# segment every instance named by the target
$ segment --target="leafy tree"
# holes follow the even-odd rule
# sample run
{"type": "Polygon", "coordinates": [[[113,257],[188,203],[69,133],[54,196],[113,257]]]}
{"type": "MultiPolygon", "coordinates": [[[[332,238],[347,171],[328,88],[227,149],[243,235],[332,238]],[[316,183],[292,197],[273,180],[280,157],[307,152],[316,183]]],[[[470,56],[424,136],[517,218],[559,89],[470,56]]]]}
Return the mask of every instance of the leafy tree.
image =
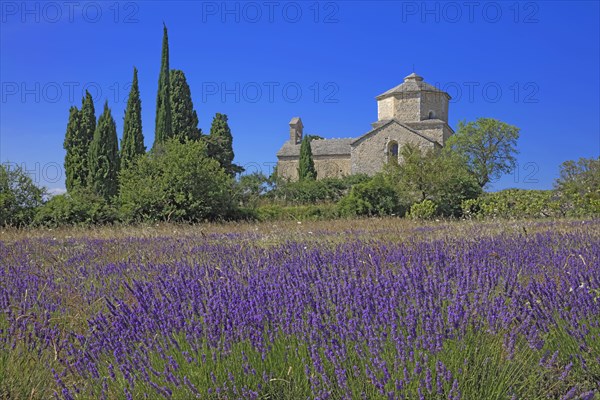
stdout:
{"type": "Polygon", "coordinates": [[[457,133],[451,136],[447,142],[446,151],[454,151],[465,159],[470,170],[475,176],[480,187],[487,185],[491,180],[499,178],[504,173],[509,173],[514,170],[516,163],[515,154],[517,153],[516,144],[519,137],[519,128],[491,118],[480,118],[475,121],[467,123],[461,120],[457,133]]]}
{"type": "Polygon", "coordinates": [[[93,140],[90,146],[89,159],[90,177],[89,185],[93,192],[106,199],[108,199],[117,194],[118,186],[119,157],[118,148],[118,142],[115,122],[112,116],[107,102],[105,101],[104,110],[99,118],[93,140]]]}
{"type": "Polygon", "coordinates": [[[138,70],[134,67],[133,79],[125,113],[123,131],[123,135],[121,140],[120,167],[124,169],[130,167],[137,157],[145,153],[144,138],[142,130],[141,103],[138,81],[138,70]]]}
{"type": "Polygon", "coordinates": [[[123,218],[129,221],[149,221],[153,220],[170,221],[199,221],[207,219],[214,219],[228,216],[232,208],[231,192],[232,180],[223,170],[217,161],[207,156],[205,143],[201,141],[188,141],[181,144],[178,139],[172,138],[152,152],[142,156],[134,166],[121,172],[119,196],[123,218]]]}
{"type": "Polygon", "coordinates": [[[77,188],[85,185],[85,176],[88,152],[89,149],[83,143],[81,131],[81,114],[77,107],[71,106],[69,113],[69,120],[67,125],[67,129],[63,146],[66,151],[64,166],[66,177],[66,187],[69,192],[77,188]]]}
{"type": "Polygon", "coordinates": [[[190,89],[183,71],[179,70],[170,70],[170,96],[172,124],[172,133],[173,137],[177,137],[183,143],[186,139],[193,140],[200,140],[202,133],[198,126],[198,117],[193,105],[190,89]]]}
{"type": "Polygon", "coordinates": [[[266,192],[268,189],[270,184],[269,179],[263,174],[259,172],[254,172],[254,173],[241,176],[238,182],[235,183],[234,188],[234,196],[241,206],[255,208],[258,204],[261,198],[266,192]]]}
{"type": "Polygon", "coordinates": [[[7,164],[0,164],[0,226],[21,226],[29,224],[32,220],[38,207],[42,204],[45,189],[37,186],[21,167],[14,164],[5,163],[7,164]]]}
{"type": "Polygon", "coordinates": [[[469,171],[464,159],[452,153],[448,153],[432,150],[424,152],[414,146],[406,145],[400,151],[403,162],[397,165],[391,163],[386,167],[385,174],[398,190],[398,194],[405,204],[421,203],[426,200],[434,201],[438,213],[444,216],[453,216],[457,217],[462,215],[461,205],[464,200],[476,198],[480,195],[481,189],[475,178],[469,171]]]}
{"type": "Polygon", "coordinates": [[[555,191],[558,195],[563,212],[567,215],[579,216],[582,215],[600,215],[600,158],[581,158],[577,161],[571,160],[561,163],[559,177],[555,182],[555,191]]]}
{"type": "Polygon", "coordinates": [[[311,143],[312,137],[310,136],[305,136],[302,141],[300,149],[299,162],[298,173],[300,181],[307,180],[316,180],[317,174],[312,155],[311,143]]]}
{"type": "Polygon", "coordinates": [[[243,172],[243,168],[235,164],[233,164],[234,154],[232,145],[233,139],[230,128],[228,124],[228,117],[224,114],[216,113],[211,125],[209,136],[206,138],[207,142],[207,146],[208,156],[218,161],[221,166],[229,176],[233,176],[237,173],[243,172]]]}
{"type": "Polygon", "coordinates": [[[154,148],[158,144],[159,144],[172,137],[172,117],[171,112],[170,89],[171,91],[170,83],[169,52],[167,27],[163,24],[163,36],[161,60],[161,65],[158,88],[156,112],[154,148]]]}

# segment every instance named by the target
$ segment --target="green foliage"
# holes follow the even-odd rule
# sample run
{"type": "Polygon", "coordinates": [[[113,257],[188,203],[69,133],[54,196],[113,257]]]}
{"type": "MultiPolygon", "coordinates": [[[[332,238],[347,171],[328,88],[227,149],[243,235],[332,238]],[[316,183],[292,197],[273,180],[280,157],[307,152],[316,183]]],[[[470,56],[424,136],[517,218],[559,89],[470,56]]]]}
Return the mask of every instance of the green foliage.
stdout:
{"type": "Polygon", "coordinates": [[[120,178],[120,201],[123,218],[127,221],[198,221],[226,217],[232,210],[231,190],[232,180],[223,170],[217,161],[208,157],[205,144],[198,141],[189,141],[181,144],[178,139],[173,138],[140,158],[132,168],[122,171],[120,178]]]}
{"type": "Polygon", "coordinates": [[[341,199],[339,203],[339,211],[342,216],[378,216],[390,214],[404,215],[406,208],[402,205],[396,189],[385,176],[384,174],[377,174],[370,180],[353,186],[348,195],[341,199]]]}
{"type": "Polygon", "coordinates": [[[298,175],[300,181],[309,180],[315,180],[317,177],[317,173],[315,168],[313,159],[312,154],[311,144],[312,136],[305,136],[302,140],[300,150],[299,160],[298,175]]]}
{"type": "Polygon", "coordinates": [[[351,187],[356,184],[368,181],[371,178],[362,174],[336,178],[327,178],[319,180],[305,180],[293,182],[277,182],[276,187],[266,194],[266,198],[272,201],[286,205],[305,205],[318,203],[337,202],[348,193],[351,187]]]}
{"type": "Polygon", "coordinates": [[[499,178],[502,174],[511,172],[515,166],[516,143],[519,137],[519,128],[491,118],[480,118],[475,121],[467,123],[461,120],[456,134],[452,135],[447,142],[446,151],[452,151],[464,158],[470,170],[475,176],[478,183],[482,188],[492,180],[499,178]]]}
{"type": "Polygon", "coordinates": [[[23,226],[29,224],[33,219],[36,208],[42,204],[43,197],[46,189],[36,186],[30,176],[18,165],[8,164],[0,164],[0,226],[23,226]]]}
{"type": "Polygon", "coordinates": [[[436,214],[447,217],[459,217],[462,213],[461,204],[464,200],[476,198],[480,195],[481,189],[473,175],[468,170],[462,158],[450,152],[443,152],[432,150],[424,152],[414,146],[404,146],[401,150],[402,163],[398,165],[390,164],[386,167],[385,173],[388,178],[395,186],[399,196],[405,204],[419,203],[425,200],[432,200],[436,206],[436,214]]]}
{"type": "Polygon", "coordinates": [[[577,161],[570,160],[561,164],[559,177],[555,183],[555,191],[559,200],[561,211],[564,215],[573,216],[600,216],[600,158],[592,159],[581,158],[577,161]]]}
{"type": "Polygon", "coordinates": [[[435,203],[430,200],[426,199],[420,202],[412,204],[408,215],[413,219],[432,219],[436,215],[437,207],[435,203]]]}
{"type": "Polygon", "coordinates": [[[257,172],[251,174],[243,175],[240,178],[234,185],[234,199],[238,202],[241,207],[256,208],[261,198],[267,191],[270,185],[270,180],[264,174],[257,172]]]}
{"type": "Polygon", "coordinates": [[[172,128],[171,130],[173,137],[177,137],[182,143],[186,140],[200,140],[202,133],[198,126],[198,117],[193,105],[190,89],[183,71],[179,70],[170,70],[170,92],[171,114],[172,128]]]}
{"type": "Polygon", "coordinates": [[[156,113],[154,147],[172,137],[172,122],[170,94],[171,89],[170,84],[169,51],[167,27],[163,24],[163,36],[161,60],[161,66],[158,87],[156,113]]]}
{"type": "Polygon", "coordinates": [[[105,102],[103,113],[99,118],[93,140],[90,146],[89,155],[89,187],[97,194],[108,200],[108,199],[117,194],[118,188],[119,155],[118,148],[118,142],[115,122],[112,116],[107,102],[105,102]]]}
{"type": "Polygon", "coordinates": [[[86,225],[111,223],[117,221],[118,217],[116,209],[103,198],[88,188],[82,188],[66,194],[54,196],[41,207],[37,211],[34,221],[36,225],[52,227],[67,225],[86,225]]]}
{"type": "Polygon", "coordinates": [[[128,100],[124,119],[123,134],[121,142],[121,151],[120,156],[121,168],[126,169],[134,162],[136,158],[145,153],[144,139],[142,127],[141,102],[138,81],[138,70],[134,68],[132,85],[128,100]]]}
{"type": "Polygon", "coordinates": [[[328,220],[338,218],[339,216],[338,208],[336,204],[299,205],[291,206],[286,206],[277,204],[261,205],[255,209],[255,213],[256,219],[263,221],[286,220],[295,220],[299,221],[308,220],[328,220]]]}
{"type": "Polygon", "coordinates": [[[237,165],[233,164],[234,155],[233,148],[233,137],[228,122],[228,118],[226,114],[216,113],[211,125],[209,136],[206,138],[207,142],[207,146],[208,156],[216,160],[229,176],[233,177],[237,173],[243,172],[243,168],[237,165]]]}
{"type": "Polygon", "coordinates": [[[558,216],[558,204],[554,199],[552,191],[538,190],[508,189],[497,192],[487,193],[476,199],[471,199],[463,201],[462,206],[464,216],[470,218],[494,218],[511,219],[552,217],[558,216]]]}
{"type": "Polygon", "coordinates": [[[67,190],[71,191],[79,187],[85,186],[85,177],[88,153],[88,148],[83,145],[81,132],[80,113],[76,106],[71,106],[69,113],[69,120],[67,125],[67,129],[63,146],[66,151],[64,166],[66,178],[66,186],[67,190]]]}

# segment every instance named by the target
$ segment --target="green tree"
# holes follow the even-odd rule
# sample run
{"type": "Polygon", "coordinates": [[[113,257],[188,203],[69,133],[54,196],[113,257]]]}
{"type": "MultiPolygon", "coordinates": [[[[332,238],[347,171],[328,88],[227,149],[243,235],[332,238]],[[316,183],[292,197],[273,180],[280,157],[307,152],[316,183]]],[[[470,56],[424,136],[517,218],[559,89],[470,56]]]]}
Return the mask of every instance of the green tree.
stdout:
{"type": "Polygon", "coordinates": [[[230,128],[228,124],[228,117],[224,114],[216,113],[211,125],[210,133],[206,139],[208,156],[218,161],[221,166],[229,176],[233,176],[237,173],[243,172],[243,168],[233,163],[234,155],[232,144],[233,140],[230,128]]]}
{"type": "Polygon", "coordinates": [[[69,113],[69,118],[63,146],[66,151],[64,166],[66,177],[66,187],[69,192],[79,187],[85,186],[85,176],[88,152],[88,147],[84,146],[81,130],[81,114],[77,107],[71,106],[69,113]]]}
{"type": "Polygon", "coordinates": [[[173,137],[177,137],[183,143],[186,139],[193,140],[200,140],[202,133],[198,126],[198,117],[193,105],[190,89],[183,71],[179,70],[170,70],[170,98],[171,106],[172,128],[171,130],[173,137]]]}
{"type": "Polygon", "coordinates": [[[158,144],[159,144],[172,137],[172,121],[170,95],[170,80],[169,57],[168,35],[166,25],[163,24],[163,35],[161,61],[161,65],[158,88],[156,112],[154,148],[158,144]]]}
{"type": "Polygon", "coordinates": [[[148,221],[152,220],[171,221],[200,221],[206,219],[214,219],[227,216],[232,208],[231,190],[233,181],[223,170],[217,161],[207,156],[205,143],[201,141],[189,141],[182,143],[173,137],[155,151],[142,156],[132,168],[121,171],[119,196],[122,214],[127,221],[148,221]]]}
{"type": "Polygon", "coordinates": [[[477,198],[481,192],[481,188],[473,175],[469,171],[464,159],[451,152],[446,153],[436,150],[422,151],[416,147],[408,145],[401,148],[400,153],[402,161],[399,165],[390,164],[386,166],[385,174],[397,189],[399,197],[405,205],[421,203],[428,199],[434,202],[438,213],[444,216],[453,216],[457,217],[462,215],[462,202],[468,199],[477,198]]]}
{"type": "Polygon", "coordinates": [[[560,204],[564,214],[576,216],[589,215],[600,215],[600,158],[580,158],[578,161],[570,160],[563,162],[560,167],[559,177],[555,182],[555,191],[558,196],[560,204]]]}
{"type": "Polygon", "coordinates": [[[123,131],[123,135],[121,140],[120,167],[125,169],[131,166],[137,157],[145,153],[144,138],[142,130],[141,103],[138,81],[138,70],[134,67],[133,79],[125,113],[123,131]]]}
{"type": "Polygon", "coordinates": [[[10,163],[0,164],[0,226],[23,226],[29,224],[35,216],[36,209],[41,206],[45,193],[45,189],[37,186],[30,177],[20,166],[10,163]]]}
{"type": "Polygon", "coordinates": [[[301,143],[300,149],[299,162],[298,173],[300,181],[307,180],[315,180],[317,176],[317,173],[315,168],[313,159],[312,154],[311,144],[312,138],[311,136],[305,136],[301,143]]]}
{"type": "Polygon", "coordinates": [[[480,187],[486,186],[490,181],[498,178],[505,173],[509,173],[514,170],[516,163],[515,155],[517,154],[516,144],[519,137],[520,129],[495,119],[487,118],[480,118],[475,121],[467,123],[461,120],[457,133],[451,136],[447,142],[446,151],[454,151],[466,160],[469,170],[474,174],[480,187]]]}
{"type": "Polygon", "coordinates": [[[105,101],[104,110],[99,119],[90,148],[89,156],[90,178],[89,185],[93,192],[108,200],[113,196],[117,194],[118,188],[119,155],[118,150],[118,142],[115,122],[112,116],[107,102],[105,101]]]}

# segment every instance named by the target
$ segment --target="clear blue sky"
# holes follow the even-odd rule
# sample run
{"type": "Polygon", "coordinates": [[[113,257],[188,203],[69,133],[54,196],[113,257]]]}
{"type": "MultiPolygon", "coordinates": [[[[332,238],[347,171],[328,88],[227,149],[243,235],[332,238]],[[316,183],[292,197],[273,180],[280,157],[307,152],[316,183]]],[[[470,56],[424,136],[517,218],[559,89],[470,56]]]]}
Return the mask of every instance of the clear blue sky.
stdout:
{"type": "Polygon", "coordinates": [[[355,137],[367,132],[377,117],[375,96],[398,84],[414,70],[428,82],[447,90],[453,98],[450,108],[450,125],[455,128],[459,120],[493,117],[521,128],[518,171],[494,183],[492,190],[510,187],[551,189],[561,161],[600,155],[600,10],[598,2],[424,2],[419,1],[349,2],[212,2],[110,1],[102,2],[41,2],[1,1],[0,60],[1,101],[0,128],[0,161],[22,163],[39,183],[53,189],[64,188],[62,144],[70,105],[80,105],[83,90],[86,86],[95,97],[97,116],[108,99],[120,134],[133,65],[139,69],[145,141],[148,149],[153,142],[155,109],[163,20],[169,28],[171,68],[182,69],[186,74],[202,129],[207,133],[215,112],[228,113],[233,134],[236,162],[253,171],[259,168],[268,174],[276,159],[275,153],[288,137],[288,120],[300,115],[308,132],[326,137],[355,137]]]}

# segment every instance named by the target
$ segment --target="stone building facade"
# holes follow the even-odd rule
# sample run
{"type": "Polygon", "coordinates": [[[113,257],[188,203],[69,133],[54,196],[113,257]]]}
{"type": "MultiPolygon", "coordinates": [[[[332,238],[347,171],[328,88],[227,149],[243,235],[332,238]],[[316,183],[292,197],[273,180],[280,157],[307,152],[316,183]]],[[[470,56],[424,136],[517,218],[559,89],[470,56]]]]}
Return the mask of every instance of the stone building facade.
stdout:
{"type": "MultiPolygon", "coordinates": [[[[454,133],[448,124],[448,107],[450,96],[446,93],[423,81],[422,77],[413,73],[404,79],[403,83],[376,97],[378,108],[378,120],[372,124],[372,129],[364,134],[355,138],[333,139],[316,139],[311,141],[311,148],[318,179],[363,173],[372,175],[380,171],[390,159],[395,158],[400,162],[399,149],[406,144],[412,144],[424,150],[443,146],[448,138],[454,133]]],[[[299,117],[295,117],[290,122],[289,140],[285,142],[277,154],[277,174],[285,179],[293,181],[298,180],[300,145],[303,135],[303,123],[299,117]]]]}

